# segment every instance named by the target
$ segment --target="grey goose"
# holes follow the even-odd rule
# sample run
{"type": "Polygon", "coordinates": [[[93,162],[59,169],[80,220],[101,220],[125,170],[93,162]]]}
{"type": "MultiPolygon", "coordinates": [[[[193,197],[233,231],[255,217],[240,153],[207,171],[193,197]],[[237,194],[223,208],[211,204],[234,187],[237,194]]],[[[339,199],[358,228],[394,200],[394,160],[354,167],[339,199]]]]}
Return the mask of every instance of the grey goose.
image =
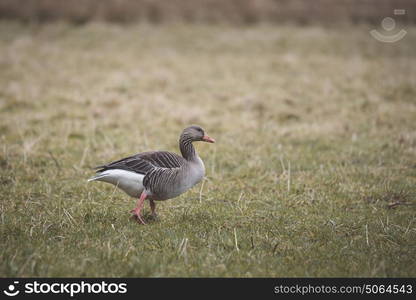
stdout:
{"type": "Polygon", "coordinates": [[[103,165],[97,167],[96,175],[87,181],[100,181],[110,183],[116,186],[132,197],[138,198],[136,207],[131,211],[139,223],[146,224],[141,216],[141,211],[144,205],[145,198],[149,200],[153,217],[156,216],[156,210],[155,200],[165,200],[174,198],[185,192],[202,180],[205,174],[205,167],[203,162],[197,153],[192,143],[198,141],[213,143],[216,141],[205,134],[203,129],[198,126],[194,125],[184,129],[181,134],[179,140],[179,146],[182,156],[166,151],[154,151],[144,152],[131,156],[103,165]]]}

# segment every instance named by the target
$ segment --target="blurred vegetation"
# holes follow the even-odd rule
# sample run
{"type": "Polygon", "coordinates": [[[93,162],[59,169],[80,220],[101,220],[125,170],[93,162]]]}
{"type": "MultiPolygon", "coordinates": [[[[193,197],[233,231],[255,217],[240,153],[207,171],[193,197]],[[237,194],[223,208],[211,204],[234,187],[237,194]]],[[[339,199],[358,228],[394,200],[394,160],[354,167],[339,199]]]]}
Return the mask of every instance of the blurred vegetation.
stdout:
{"type": "MultiPolygon", "coordinates": [[[[320,23],[330,24],[346,22],[351,23],[379,23],[381,17],[392,16],[394,9],[404,9],[408,12],[415,11],[416,1],[410,0],[340,0],[336,1],[330,0],[229,0],[225,1],[219,0],[173,0],[167,1],[153,0],[7,0],[0,0],[0,18],[16,19],[32,22],[46,22],[58,20],[79,24],[91,21],[130,22],[142,21],[156,23],[173,21],[188,22],[221,23],[246,24],[261,22],[292,22],[301,24],[320,23]]],[[[406,23],[414,23],[416,19],[415,15],[407,13],[397,18],[406,23]]]]}

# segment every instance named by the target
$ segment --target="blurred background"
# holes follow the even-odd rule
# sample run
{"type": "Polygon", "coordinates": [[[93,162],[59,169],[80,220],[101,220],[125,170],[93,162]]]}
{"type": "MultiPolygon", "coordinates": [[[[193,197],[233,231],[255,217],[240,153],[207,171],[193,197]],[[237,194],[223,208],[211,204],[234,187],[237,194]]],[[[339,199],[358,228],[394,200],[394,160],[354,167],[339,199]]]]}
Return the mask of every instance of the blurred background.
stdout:
{"type": "MultiPolygon", "coordinates": [[[[413,11],[416,6],[416,0],[318,0],[314,1],[304,0],[230,0],[226,1],[218,0],[172,0],[168,1],[158,0],[73,0],[69,1],[63,0],[0,0],[0,17],[35,22],[46,22],[56,20],[63,20],[73,23],[84,23],[89,21],[132,22],[142,21],[157,23],[169,21],[202,22],[214,23],[223,22],[241,24],[248,24],[267,21],[279,23],[286,22],[293,22],[301,24],[320,23],[330,24],[344,22],[360,23],[365,22],[376,23],[380,21],[380,16],[390,16],[393,10],[399,8],[413,11]]],[[[404,22],[416,22],[416,17],[415,13],[408,13],[400,19],[404,22]]]]}

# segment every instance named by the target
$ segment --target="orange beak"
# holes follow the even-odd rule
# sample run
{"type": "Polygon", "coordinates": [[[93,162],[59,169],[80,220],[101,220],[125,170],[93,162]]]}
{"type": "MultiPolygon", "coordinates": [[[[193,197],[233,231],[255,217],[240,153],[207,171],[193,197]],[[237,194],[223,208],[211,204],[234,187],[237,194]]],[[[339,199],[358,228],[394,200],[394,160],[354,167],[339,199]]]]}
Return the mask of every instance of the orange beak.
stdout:
{"type": "Polygon", "coordinates": [[[202,141],[208,142],[211,143],[215,143],[215,140],[212,138],[206,135],[204,137],[203,135],[202,141]]]}

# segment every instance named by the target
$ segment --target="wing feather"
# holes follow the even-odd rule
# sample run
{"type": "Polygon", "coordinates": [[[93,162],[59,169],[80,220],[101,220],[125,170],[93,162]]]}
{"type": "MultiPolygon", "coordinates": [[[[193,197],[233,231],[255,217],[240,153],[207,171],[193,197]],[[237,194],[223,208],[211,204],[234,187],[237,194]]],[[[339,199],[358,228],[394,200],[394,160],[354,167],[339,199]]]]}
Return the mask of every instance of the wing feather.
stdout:
{"type": "Polygon", "coordinates": [[[119,169],[131,171],[141,174],[146,174],[150,171],[158,167],[161,168],[179,168],[184,162],[184,158],[174,153],[169,152],[165,151],[153,151],[149,152],[144,152],[115,161],[108,164],[96,167],[98,173],[111,169],[119,169]]]}

